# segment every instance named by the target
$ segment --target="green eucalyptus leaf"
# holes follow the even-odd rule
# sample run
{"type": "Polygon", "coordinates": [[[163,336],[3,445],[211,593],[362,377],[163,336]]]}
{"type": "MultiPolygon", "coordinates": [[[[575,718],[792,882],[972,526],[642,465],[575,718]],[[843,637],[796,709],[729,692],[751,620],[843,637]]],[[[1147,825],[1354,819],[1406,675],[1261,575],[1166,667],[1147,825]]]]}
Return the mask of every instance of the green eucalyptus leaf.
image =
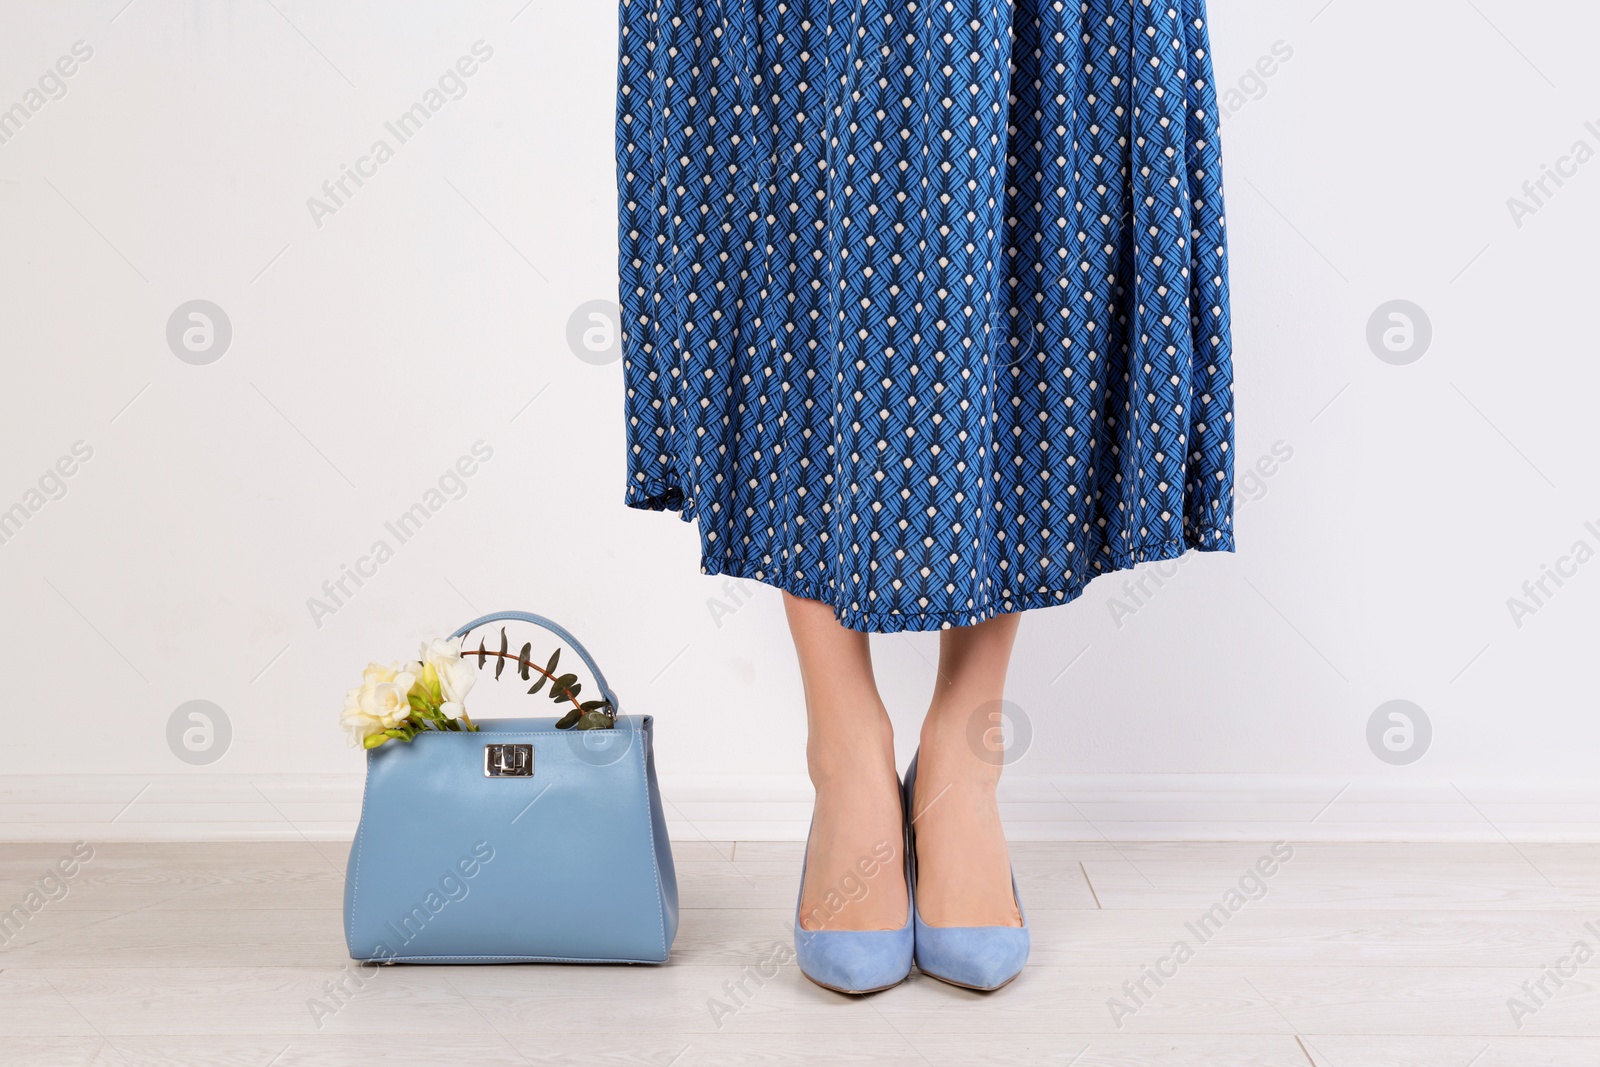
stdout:
{"type": "Polygon", "coordinates": [[[582,715],[579,719],[576,728],[580,730],[599,729],[609,729],[614,727],[614,718],[609,714],[602,711],[591,711],[582,715]]]}
{"type": "Polygon", "coordinates": [[[500,655],[497,659],[494,678],[498,680],[502,673],[506,661],[506,657],[508,650],[508,639],[506,634],[505,627],[501,627],[500,634],[501,638],[500,651],[500,655]]]}
{"type": "Polygon", "coordinates": [[[518,661],[518,668],[521,679],[525,681],[529,679],[531,664],[529,658],[532,650],[531,642],[524,644],[519,654],[518,661]]]}
{"type": "Polygon", "coordinates": [[[557,721],[556,728],[565,730],[571,728],[580,721],[581,715],[579,711],[574,709],[557,721]]]}

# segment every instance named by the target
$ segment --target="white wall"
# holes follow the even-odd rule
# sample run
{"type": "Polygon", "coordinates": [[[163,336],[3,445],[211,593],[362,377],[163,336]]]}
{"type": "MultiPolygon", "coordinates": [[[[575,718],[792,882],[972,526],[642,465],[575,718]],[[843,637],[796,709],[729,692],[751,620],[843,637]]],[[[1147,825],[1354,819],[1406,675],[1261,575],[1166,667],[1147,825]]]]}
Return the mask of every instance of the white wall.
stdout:
{"type": "MultiPolygon", "coordinates": [[[[628,709],[658,716],[661,762],[680,835],[793,834],[804,830],[803,734],[797,680],[775,591],[754,585],[720,626],[710,607],[724,581],[699,576],[693,531],[670,517],[624,510],[620,366],[578,359],[565,337],[575,308],[615,294],[611,137],[615,9],[602,3],[29,2],[7,5],[0,42],[0,108],[17,103],[80,40],[94,52],[0,149],[0,330],[7,390],[0,430],[0,509],[18,502],[80,440],[94,453],[0,550],[9,743],[0,748],[0,836],[347,833],[361,764],[335,725],[343,691],[369,658],[398,658],[483,609],[522,607],[562,619],[600,654],[628,709]],[[183,363],[166,343],[168,316],[194,298],[215,302],[233,325],[230,348],[210,365],[183,363]],[[225,709],[233,739],[214,764],[190,767],[168,748],[168,717],[195,698],[225,709]],[[480,440],[494,455],[408,544],[384,529],[480,440]],[[479,40],[494,52],[410,142],[384,130],[479,40]],[[318,626],[306,601],[383,537],[396,556],[318,626]],[[319,226],[306,203],[382,136],[396,154],[319,226]]],[[[1600,151],[1599,10],[1576,1],[1218,0],[1211,21],[1219,84],[1239,87],[1260,59],[1279,54],[1226,121],[1241,465],[1286,452],[1240,508],[1238,556],[1194,558],[1130,616],[1112,617],[1124,576],[1100,579],[1079,602],[1025,620],[1011,693],[1033,733],[1007,784],[1019,835],[1600,837],[1595,641],[1600,559],[1584,565],[1518,626],[1506,602],[1580,541],[1600,551],[1593,412],[1600,380],[1592,325],[1600,160],[1583,166],[1519,225],[1506,201],[1582,142],[1600,151]],[[1423,707],[1435,731],[1424,759],[1392,767],[1368,749],[1368,717],[1395,697],[1423,707]],[[1425,308],[1434,340],[1420,361],[1390,366],[1368,348],[1368,320],[1395,298],[1425,308]]],[[[877,638],[882,680],[908,757],[937,639],[924,635],[877,638]]],[[[492,706],[526,709],[509,688],[492,706]]]]}

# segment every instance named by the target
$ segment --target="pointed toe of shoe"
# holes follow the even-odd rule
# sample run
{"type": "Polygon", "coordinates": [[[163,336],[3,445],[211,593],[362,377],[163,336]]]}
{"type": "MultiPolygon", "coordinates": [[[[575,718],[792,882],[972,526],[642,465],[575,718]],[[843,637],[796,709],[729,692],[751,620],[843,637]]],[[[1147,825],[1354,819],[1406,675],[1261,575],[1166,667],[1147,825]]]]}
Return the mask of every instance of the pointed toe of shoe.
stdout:
{"type": "Polygon", "coordinates": [[[805,975],[817,984],[836,991],[852,994],[874,992],[896,985],[907,977],[912,964],[914,945],[911,924],[900,930],[848,931],[807,931],[797,924],[794,932],[797,963],[805,975]]]}
{"type": "Polygon", "coordinates": [[[915,961],[920,971],[951,984],[982,991],[990,991],[1006,985],[1020,973],[1029,958],[1031,939],[1028,927],[983,926],[979,927],[931,927],[918,921],[916,929],[915,961]]]}

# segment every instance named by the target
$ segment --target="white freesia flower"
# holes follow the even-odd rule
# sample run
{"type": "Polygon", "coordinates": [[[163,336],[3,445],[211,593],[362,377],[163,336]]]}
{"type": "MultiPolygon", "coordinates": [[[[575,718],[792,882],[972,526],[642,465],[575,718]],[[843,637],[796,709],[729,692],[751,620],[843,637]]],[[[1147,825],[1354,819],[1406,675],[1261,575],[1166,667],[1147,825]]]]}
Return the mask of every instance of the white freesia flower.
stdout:
{"type": "Polygon", "coordinates": [[[341,719],[355,745],[362,745],[367,738],[398,726],[410,713],[409,693],[417,681],[416,673],[393,666],[370,664],[363,673],[363,685],[347,690],[345,706],[341,719]]]}
{"type": "Polygon", "coordinates": [[[476,680],[477,671],[461,657],[462,638],[435,639],[422,647],[423,678],[431,683],[433,679],[427,672],[431,668],[442,697],[444,715],[461,716],[465,699],[476,680]]]}
{"type": "Polygon", "coordinates": [[[367,749],[382,746],[394,737],[408,742],[421,731],[477,731],[466,711],[464,700],[476,679],[476,672],[461,656],[462,639],[436,639],[421,646],[421,659],[403,664],[368,664],[360,686],[347,690],[342,720],[354,744],[367,749]]]}

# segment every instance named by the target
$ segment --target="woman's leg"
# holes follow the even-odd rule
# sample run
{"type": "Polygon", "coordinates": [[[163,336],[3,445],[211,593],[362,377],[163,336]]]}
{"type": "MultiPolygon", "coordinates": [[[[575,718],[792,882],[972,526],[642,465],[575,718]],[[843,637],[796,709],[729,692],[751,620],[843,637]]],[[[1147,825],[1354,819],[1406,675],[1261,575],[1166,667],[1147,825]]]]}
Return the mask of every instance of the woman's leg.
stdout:
{"type": "Polygon", "coordinates": [[[902,819],[895,765],[892,726],[875,685],[867,636],[841,626],[829,605],[784,593],[784,603],[801,670],[808,718],[807,757],[816,797],[801,904],[802,927],[809,930],[899,930],[906,922],[908,898],[903,874],[902,819]]]}
{"type": "Polygon", "coordinates": [[[998,711],[1020,615],[1004,614],[977,625],[942,630],[936,690],[921,731],[913,813],[918,866],[918,908],[923,921],[933,926],[1022,925],[1011,882],[1008,851],[995,797],[1003,760],[998,711]]]}

